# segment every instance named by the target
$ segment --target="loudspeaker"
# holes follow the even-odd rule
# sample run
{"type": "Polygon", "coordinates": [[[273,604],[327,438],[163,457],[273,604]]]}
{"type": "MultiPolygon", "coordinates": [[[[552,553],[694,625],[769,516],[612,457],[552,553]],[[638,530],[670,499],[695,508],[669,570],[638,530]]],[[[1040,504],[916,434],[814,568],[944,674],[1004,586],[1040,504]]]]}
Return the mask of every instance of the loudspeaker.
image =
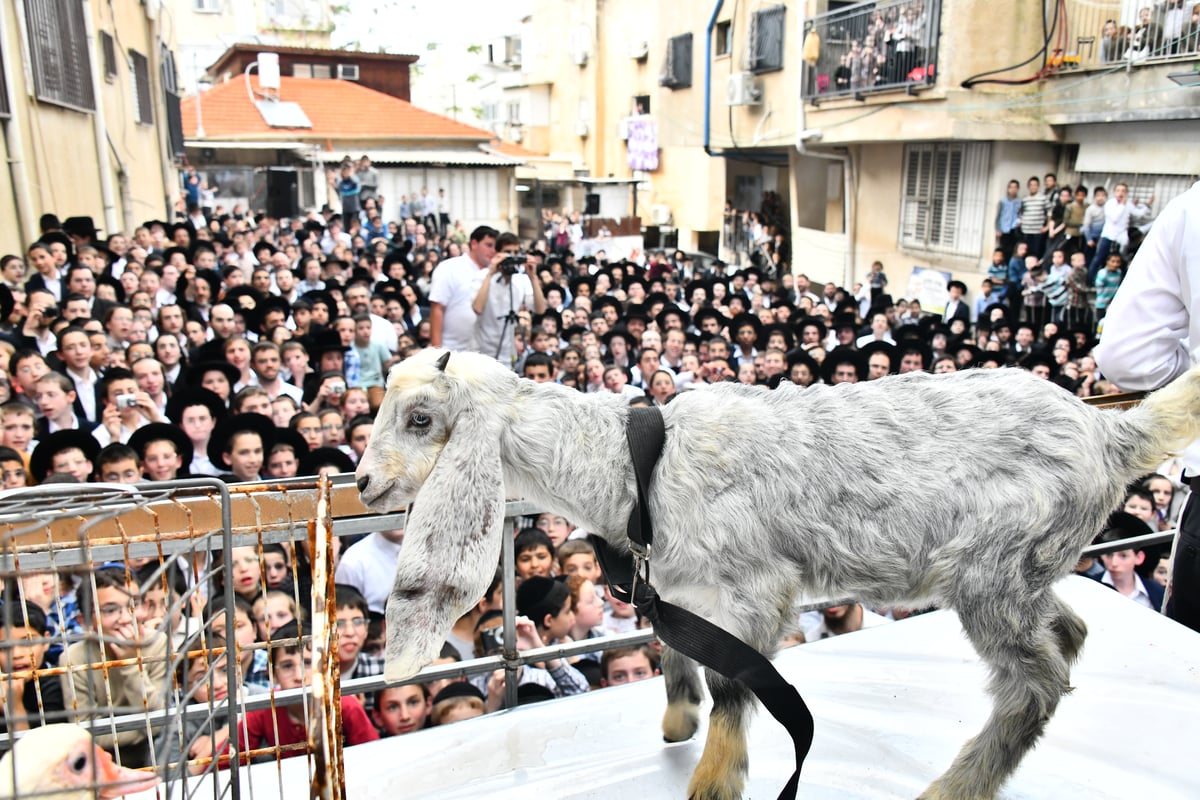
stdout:
{"type": "Polygon", "coordinates": [[[585,211],[584,213],[590,216],[595,216],[600,214],[600,195],[597,193],[588,193],[585,197],[585,211]]]}
{"type": "Polygon", "coordinates": [[[295,170],[289,169],[268,168],[266,174],[266,211],[268,215],[277,218],[294,218],[299,217],[298,174],[295,170]]]}

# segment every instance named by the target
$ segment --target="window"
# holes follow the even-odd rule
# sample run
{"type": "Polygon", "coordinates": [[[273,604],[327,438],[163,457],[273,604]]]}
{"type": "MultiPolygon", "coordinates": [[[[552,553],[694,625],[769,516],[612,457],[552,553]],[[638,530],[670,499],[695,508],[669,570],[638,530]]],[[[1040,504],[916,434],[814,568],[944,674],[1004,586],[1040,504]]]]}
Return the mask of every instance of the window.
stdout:
{"type": "Polygon", "coordinates": [[[662,86],[673,89],[686,88],[692,86],[692,43],[693,37],[691,33],[674,36],[669,40],[666,57],[662,73],[659,82],[662,86]]]}
{"type": "Polygon", "coordinates": [[[30,50],[36,97],[42,101],[86,111],[95,110],[91,69],[81,0],[26,0],[25,7],[30,50]]]}
{"type": "Polygon", "coordinates": [[[135,119],[142,124],[150,125],[154,124],[153,105],[149,75],[149,69],[148,58],[134,50],[129,50],[130,68],[135,119]]]}
{"type": "Polygon", "coordinates": [[[715,39],[714,44],[714,54],[717,56],[726,56],[731,54],[732,50],[732,22],[729,20],[717,22],[714,34],[715,39]]]}
{"type": "Polygon", "coordinates": [[[333,73],[332,66],[328,64],[312,64],[312,77],[316,79],[328,79],[332,77],[333,73]]]}
{"type": "Polygon", "coordinates": [[[192,7],[194,11],[206,13],[220,13],[220,0],[192,0],[192,7]]]}
{"type": "Polygon", "coordinates": [[[302,78],[313,78],[313,65],[309,64],[297,63],[292,65],[292,73],[293,77],[302,78]]]}
{"type": "Polygon", "coordinates": [[[100,31],[100,38],[105,78],[107,82],[111,83],[118,74],[115,45],[114,37],[106,31],[100,31]]]}
{"type": "Polygon", "coordinates": [[[176,66],[173,51],[164,45],[160,49],[160,73],[163,89],[168,92],[175,93],[179,92],[176,66]]]}
{"type": "Polygon", "coordinates": [[[644,95],[637,95],[633,97],[633,109],[635,114],[640,114],[647,115],[651,113],[651,99],[649,94],[644,95]]]}
{"type": "Polygon", "coordinates": [[[518,99],[517,101],[509,101],[507,104],[507,118],[509,126],[519,126],[522,124],[521,119],[521,104],[518,99]]]}
{"type": "Polygon", "coordinates": [[[989,146],[982,143],[918,143],[905,147],[900,220],[900,243],[902,247],[973,257],[980,255],[985,215],[989,146]]]}
{"type": "Polygon", "coordinates": [[[785,6],[778,5],[756,11],[752,14],[747,53],[747,67],[751,72],[760,73],[783,69],[785,6]]]}

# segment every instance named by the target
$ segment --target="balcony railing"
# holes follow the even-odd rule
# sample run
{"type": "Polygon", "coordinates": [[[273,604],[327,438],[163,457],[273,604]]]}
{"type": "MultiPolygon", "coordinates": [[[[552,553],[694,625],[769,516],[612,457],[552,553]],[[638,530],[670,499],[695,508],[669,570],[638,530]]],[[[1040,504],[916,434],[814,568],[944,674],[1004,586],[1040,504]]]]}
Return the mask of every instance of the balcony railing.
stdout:
{"type": "Polygon", "coordinates": [[[1098,68],[1200,58],[1200,6],[1189,0],[1065,0],[1065,22],[1060,22],[1062,34],[1053,36],[1049,53],[1050,63],[1060,71],[1078,68],[1098,68]]]}
{"type": "Polygon", "coordinates": [[[863,98],[866,94],[901,89],[911,91],[934,84],[936,77],[940,11],[940,0],[898,0],[894,2],[866,3],[812,17],[805,29],[806,56],[811,58],[812,33],[819,38],[820,45],[816,65],[805,60],[803,98],[812,103],[842,97],[863,98]]]}

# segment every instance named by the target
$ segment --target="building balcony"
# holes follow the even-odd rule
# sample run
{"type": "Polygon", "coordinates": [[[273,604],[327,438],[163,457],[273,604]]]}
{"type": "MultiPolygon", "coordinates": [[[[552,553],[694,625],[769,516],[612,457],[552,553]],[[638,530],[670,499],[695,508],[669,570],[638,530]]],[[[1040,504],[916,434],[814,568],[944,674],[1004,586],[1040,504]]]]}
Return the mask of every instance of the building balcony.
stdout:
{"type": "Polygon", "coordinates": [[[936,79],[941,6],[940,0],[896,0],[892,2],[866,3],[811,17],[805,29],[803,100],[815,105],[827,100],[853,98],[861,100],[868,94],[902,91],[910,94],[933,85],[936,79]],[[812,61],[814,37],[819,41],[815,65],[812,61]]]}
{"type": "Polygon", "coordinates": [[[1047,55],[1047,74],[1059,74],[1081,69],[1107,69],[1157,64],[1174,61],[1200,61],[1200,6],[1193,0],[1165,0],[1151,4],[1143,0],[1065,0],[1061,19],[1056,19],[1051,6],[1047,26],[1057,26],[1052,30],[1047,55]]]}

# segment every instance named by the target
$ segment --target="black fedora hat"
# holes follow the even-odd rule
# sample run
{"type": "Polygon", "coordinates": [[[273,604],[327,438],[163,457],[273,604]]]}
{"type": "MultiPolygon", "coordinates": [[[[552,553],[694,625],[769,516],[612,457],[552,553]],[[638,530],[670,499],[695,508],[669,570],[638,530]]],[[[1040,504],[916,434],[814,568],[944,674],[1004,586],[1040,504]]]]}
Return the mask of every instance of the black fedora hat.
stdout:
{"type": "Polygon", "coordinates": [[[730,322],[728,328],[733,337],[736,338],[738,330],[749,324],[754,330],[756,339],[760,336],[764,325],[758,316],[747,312],[742,312],[734,317],[730,322]]]}
{"type": "Polygon", "coordinates": [[[655,319],[660,331],[665,333],[668,329],[667,324],[669,318],[674,317],[680,321],[680,328],[685,330],[689,327],[691,320],[690,315],[678,306],[674,304],[667,304],[659,313],[655,319]]]}
{"type": "Polygon", "coordinates": [[[718,324],[718,332],[725,326],[728,321],[718,310],[708,307],[697,309],[692,317],[693,326],[699,330],[703,331],[703,323],[709,319],[715,319],[718,324]]]}
{"type": "MultiPolygon", "coordinates": [[[[310,450],[308,443],[302,435],[297,431],[290,428],[284,428],[276,427],[272,448],[281,445],[287,445],[291,446],[298,460],[308,454],[310,450]]],[[[269,448],[264,455],[269,455],[269,448]]]]}
{"type": "Polygon", "coordinates": [[[355,465],[352,459],[345,453],[336,447],[320,447],[303,454],[300,460],[298,475],[315,475],[322,466],[334,466],[339,473],[350,473],[355,471],[355,465]]]}
{"type": "Polygon", "coordinates": [[[231,389],[242,378],[240,370],[229,362],[223,360],[213,359],[200,362],[188,368],[185,378],[185,384],[198,388],[203,388],[201,384],[205,373],[212,371],[218,371],[224,374],[230,383],[231,389]]]}
{"type": "Polygon", "coordinates": [[[882,353],[889,359],[889,374],[895,374],[898,370],[899,362],[897,346],[889,342],[881,340],[877,340],[864,345],[859,351],[869,370],[870,357],[876,353],[882,353]]]}
{"type": "Polygon", "coordinates": [[[96,227],[92,216],[77,216],[65,219],[62,223],[62,228],[63,232],[69,235],[93,238],[100,232],[96,227]]]}
{"type": "Polygon", "coordinates": [[[268,453],[274,442],[276,428],[272,420],[264,415],[253,413],[228,415],[216,424],[207,446],[207,453],[212,464],[217,468],[223,470],[229,469],[224,460],[223,455],[232,437],[236,434],[244,432],[255,432],[261,437],[264,454],[268,453]]]}
{"type": "Polygon", "coordinates": [[[793,332],[789,327],[781,323],[773,323],[764,326],[759,336],[758,345],[758,349],[765,350],[768,342],[772,334],[778,333],[784,337],[785,343],[784,351],[789,351],[794,347],[795,343],[793,332]]]}
{"type": "Polygon", "coordinates": [[[607,348],[613,338],[621,338],[626,341],[628,351],[632,353],[638,345],[637,339],[622,325],[618,324],[600,338],[603,343],[607,348]]]}
{"type": "Polygon", "coordinates": [[[826,383],[833,383],[833,377],[837,367],[844,364],[849,364],[853,366],[860,382],[867,379],[867,361],[862,353],[849,347],[836,347],[827,354],[822,366],[822,374],[826,383]]]}
{"type": "Polygon", "coordinates": [[[74,448],[80,449],[86,458],[95,465],[95,459],[101,448],[96,439],[89,433],[76,429],[59,430],[40,440],[30,457],[30,473],[34,481],[38,483],[42,482],[49,472],[55,455],[62,451],[74,448]]]}
{"type": "Polygon", "coordinates": [[[802,317],[793,323],[793,329],[796,335],[797,341],[803,341],[803,337],[804,329],[809,326],[814,326],[818,331],[818,344],[824,344],[828,334],[828,327],[822,318],[813,316],[802,317]]]}
{"type": "Polygon", "coordinates": [[[165,411],[167,418],[176,425],[180,425],[182,421],[184,412],[187,408],[195,406],[203,406],[207,407],[214,419],[219,420],[227,414],[227,408],[225,404],[216,393],[197,385],[185,385],[176,390],[168,400],[165,411]]]}
{"type": "Polygon", "coordinates": [[[181,471],[187,471],[194,456],[194,447],[190,439],[182,429],[173,425],[165,423],[151,423],[138,428],[131,436],[127,444],[138,453],[139,460],[145,460],[145,450],[149,443],[161,440],[171,441],[175,446],[177,453],[181,458],[181,471]]]}

